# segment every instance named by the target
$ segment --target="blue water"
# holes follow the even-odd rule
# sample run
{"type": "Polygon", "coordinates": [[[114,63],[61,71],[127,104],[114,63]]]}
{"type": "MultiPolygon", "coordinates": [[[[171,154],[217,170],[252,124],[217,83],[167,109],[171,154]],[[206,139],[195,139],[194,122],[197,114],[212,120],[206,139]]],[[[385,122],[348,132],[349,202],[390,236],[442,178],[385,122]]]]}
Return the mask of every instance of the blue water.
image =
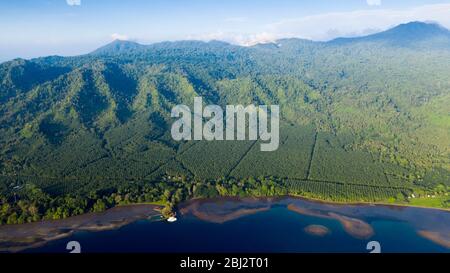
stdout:
{"type": "MultiPolygon", "coordinates": [[[[99,232],[77,232],[73,236],[56,241],[51,242],[43,247],[27,250],[27,252],[68,252],[65,245],[70,241],[78,241],[81,245],[82,252],[240,252],[369,252],[366,248],[367,243],[374,240],[380,243],[382,252],[450,252],[450,250],[418,235],[416,230],[433,227],[434,223],[427,223],[423,226],[416,226],[430,219],[441,219],[440,228],[450,228],[447,224],[450,219],[448,212],[410,208],[402,210],[383,207],[332,207],[333,211],[342,211],[344,215],[352,216],[356,215],[371,225],[375,233],[370,239],[361,239],[355,238],[346,232],[337,220],[304,215],[288,210],[286,204],[294,201],[284,201],[273,203],[269,210],[247,215],[222,223],[214,223],[199,219],[191,214],[179,215],[178,221],[171,223],[160,221],[141,220],[130,224],[118,229],[99,232]],[[327,235],[320,237],[305,233],[304,228],[310,224],[326,226],[331,232],[327,235]]],[[[322,208],[320,204],[311,204],[306,201],[295,201],[304,206],[308,205],[322,208]]]]}

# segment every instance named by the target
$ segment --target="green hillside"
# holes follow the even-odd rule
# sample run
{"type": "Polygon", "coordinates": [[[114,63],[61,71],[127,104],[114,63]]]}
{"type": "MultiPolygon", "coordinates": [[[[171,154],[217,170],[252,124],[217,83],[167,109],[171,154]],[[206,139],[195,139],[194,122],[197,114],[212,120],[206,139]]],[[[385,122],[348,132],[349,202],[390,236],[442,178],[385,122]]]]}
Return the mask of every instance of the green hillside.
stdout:
{"type": "Polygon", "coordinates": [[[437,203],[424,200],[433,196],[442,200],[437,207],[450,207],[450,36],[449,31],[436,25],[414,22],[368,37],[319,42],[296,39],[284,39],[271,44],[242,47],[216,41],[209,42],[187,41],[142,45],[130,42],[116,41],[87,55],[72,57],[46,57],[29,60],[18,59],[0,64],[0,223],[21,223],[45,218],[56,219],[133,202],[167,202],[168,210],[179,202],[190,198],[223,195],[257,196],[291,194],[343,202],[356,201],[410,203],[412,194],[425,205],[437,203]],[[258,143],[253,141],[179,142],[172,140],[170,110],[177,104],[192,105],[195,96],[202,96],[205,104],[267,104],[279,104],[281,113],[280,146],[276,152],[260,152],[258,143]]]}

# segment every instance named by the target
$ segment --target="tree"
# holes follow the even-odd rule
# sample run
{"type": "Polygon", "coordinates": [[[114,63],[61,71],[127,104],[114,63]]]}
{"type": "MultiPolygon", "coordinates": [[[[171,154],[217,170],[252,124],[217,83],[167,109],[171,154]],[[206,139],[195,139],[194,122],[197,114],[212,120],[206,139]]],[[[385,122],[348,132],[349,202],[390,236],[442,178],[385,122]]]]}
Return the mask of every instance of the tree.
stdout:
{"type": "Polygon", "coordinates": [[[7,224],[17,224],[17,217],[18,217],[16,212],[13,212],[7,219],[7,224]]]}
{"type": "Polygon", "coordinates": [[[101,212],[105,211],[107,207],[106,206],[105,202],[101,199],[98,199],[93,206],[93,212],[101,212]]]}
{"type": "Polygon", "coordinates": [[[165,206],[161,211],[161,213],[163,217],[168,218],[174,216],[173,208],[173,204],[169,202],[168,203],[167,202],[165,206]]]}

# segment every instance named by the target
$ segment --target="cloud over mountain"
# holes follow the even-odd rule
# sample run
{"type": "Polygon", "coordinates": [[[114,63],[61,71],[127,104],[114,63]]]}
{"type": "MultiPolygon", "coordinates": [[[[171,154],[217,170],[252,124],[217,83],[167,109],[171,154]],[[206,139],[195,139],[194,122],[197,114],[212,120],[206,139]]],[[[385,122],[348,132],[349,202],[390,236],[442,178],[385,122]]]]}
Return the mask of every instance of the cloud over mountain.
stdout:
{"type": "Polygon", "coordinates": [[[381,0],[368,0],[366,1],[369,6],[380,6],[381,4],[381,0]]]}
{"type": "Polygon", "coordinates": [[[125,40],[123,41],[129,40],[129,37],[126,35],[116,33],[112,33],[114,34],[111,34],[111,38],[114,40],[125,40]]]}
{"type": "Polygon", "coordinates": [[[66,3],[70,6],[80,6],[81,4],[81,0],[66,0],[66,3]]]}
{"type": "Polygon", "coordinates": [[[437,4],[433,5],[428,5],[406,9],[370,9],[345,12],[336,12],[326,13],[296,18],[287,19],[276,22],[267,26],[267,32],[279,37],[297,37],[315,40],[329,40],[338,37],[345,36],[349,37],[370,34],[378,31],[387,29],[399,24],[412,21],[436,21],[448,28],[450,27],[450,4],[437,4]]]}
{"type": "MultiPolygon", "coordinates": [[[[293,37],[301,38],[319,41],[325,41],[340,37],[351,37],[362,36],[371,34],[386,30],[402,23],[414,21],[431,22],[436,22],[450,29],[450,4],[434,4],[405,9],[365,9],[353,11],[335,12],[324,13],[295,18],[288,18],[261,26],[262,31],[253,33],[242,33],[237,29],[233,29],[226,31],[219,30],[214,32],[188,35],[185,39],[212,40],[220,40],[240,45],[247,46],[262,43],[272,42],[278,39],[293,37]]],[[[368,0],[367,3],[372,6],[381,5],[381,0],[368,0]]]]}

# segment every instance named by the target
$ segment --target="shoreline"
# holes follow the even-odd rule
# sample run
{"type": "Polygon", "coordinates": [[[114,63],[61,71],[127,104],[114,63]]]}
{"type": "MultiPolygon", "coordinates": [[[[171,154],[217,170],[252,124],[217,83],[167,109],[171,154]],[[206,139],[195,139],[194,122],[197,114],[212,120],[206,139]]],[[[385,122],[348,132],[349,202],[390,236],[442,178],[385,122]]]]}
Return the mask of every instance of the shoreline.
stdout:
{"type": "MultiPolygon", "coordinates": [[[[407,207],[414,208],[429,209],[450,212],[450,208],[426,207],[428,206],[413,205],[397,203],[375,202],[356,201],[354,202],[342,201],[344,202],[325,200],[316,198],[300,196],[301,195],[282,195],[280,196],[246,196],[242,197],[236,196],[221,196],[210,198],[194,198],[186,200],[177,205],[177,211],[181,210],[185,207],[194,202],[200,202],[204,201],[207,202],[213,200],[225,200],[223,199],[240,201],[245,200],[251,200],[272,199],[279,200],[287,198],[292,198],[326,205],[349,206],[383,206],[388,207],[409,208],[407,207]]],[[[161,210],[163,206],[156,202],[144,203],[134,203],[116,206],[108,209],[100,213],[95,213],[91,212],[62,219],[52,220],[42,220],[37,222],[33,222],[20,224],[4,225],[0,225],[0,229],[7,226],[20,226],[45,222],[58,221],[74,219],[78,217],[88,216],[97,214],[101,214],[114,209],[141,206],[153,206],[155,211],[161,210]]]]}
{"type": "Polygon", "coordinates": [[[47,220],[36,222],[22,224],[6,225],[0,226],[0,253],[5,252],[18,252],[42,246],[50,242],[70,236],[77,232],[81,231],[96,232],[116,229],[131,223],[135,221],[145,219],[149,217],[159,215],[159,213],[155,210],[160,208],[160,206],[149,204],[132,204],[128,205],[118,206],[99,213],[89,213],[57,220],[47,220]]]}
{"type": "MultiPolygon", "coordinates": [[[[86,231],[93,232],[111,230],[117,229],[121,227],[139,220],[147,219],[152,216],[161,215],[160,210],[163,206],[152,203],[141,203],[137,204],[130,204],[117,206],[100,213],[89,213],[58,220],[47,220],[30,223],[0,226],[0,252],[19,252],[28,249],[40,247],[52,241],[68,237],[79,231],[86,231]]],[[[284,196],[262,197],[246,197],[230,196],[210,198],[198,198],[190,199],[179,204],[176,211],[183,215],[186,212],[190,212],[199,219],[210,219],[210,215],[199,212],[195,213],[197,207],[204,203],[223,201],[248,202],[248,203],[261,201],[276,202],[291,198],[324,205],[339,206],[375,206],[393,208],[408,208],[431,209],[448,213],[450,209],[445,209],[382,203],[356,202],[332,202],[307,198],[300,196],[286,195],[284,196]]],[[[238,218],[245,215],[268,210],[270,207],[252,208],[242,208],[228,215],[221,215],[229,220],[238,218]]],[[[211,222],[221,223],[223,219],[216,219],[213,217],[211,222]]],[[[355,223],[351,222],[347,229],[351,230],[355,223]]],[[[339,219],[345,224],[350,219],[339,219]]],[[[327,217],[336,218],[331,215],[327,215],[327,217]]],[[[288,204],[287,209],[292,209],[288,204]]]]}
{"type": "Polygon", "coordinates": [[[337,205],[372,205],[377,206],[398,207],[406,208],[408,207],[415,208],[430,209],[450,212],[450,208],[429,207],[427,206],[414,205],[398,203],[376,202],[372,202],[358,201],[352,202],[344,201],[346,202],[335,201],[331,201],[320,199],[308,197],[305,197],[297,195],[287,195],[284,197],[288,197],[301,199],[307,201],[315,202],[319,203],[337,205]]]}
{"type": "Polygon", "coordinates": [[[217,200],[224,199],[235,200],[258,199],[276,199],[293,198],[311,202],[323,204],[333,205],[352,206],[350,205],[360,206],[364,205],[371,206],[383,206],[388,207],[409,208],[407,207],[413,208],[430,209],[442,211],[450,212],[450,208],[429,207],[427,206],[413,205],[397,203],[377,202],[371,202],[359,201],[351,202],[345,201],[345,202],[325,200],[316,198],[309,197],[305,197],[300,195],[282,195],[280,196],[247,196],[243,197],[235,196],[221,196],[210,198],[194,198],[184,201],[179,204],[180,208],[182,208],[187,205],[193,202],[198,202],[204,200],[217,200]]]}

